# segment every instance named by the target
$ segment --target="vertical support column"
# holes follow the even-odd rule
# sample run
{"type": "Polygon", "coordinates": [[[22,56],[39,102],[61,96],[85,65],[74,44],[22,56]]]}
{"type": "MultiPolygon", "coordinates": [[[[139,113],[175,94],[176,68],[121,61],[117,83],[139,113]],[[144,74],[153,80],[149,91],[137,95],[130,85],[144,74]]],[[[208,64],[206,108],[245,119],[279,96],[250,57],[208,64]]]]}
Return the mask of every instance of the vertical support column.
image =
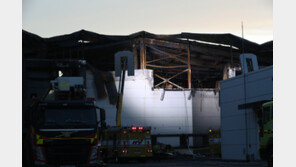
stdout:
{"type": "Polygon", "coordinates": [[[134,62],[134,69],[138,69],[138,62],[137,47],[137,41],[135,38],[132,45],[133,47],[134,62]]]}
{"type": "Polygon", "coordinates": [[[230,47],[231,59],[231,68],[233,68],[234,67],[233,58],[232,45],[231,43],[230,47]]]}
{"type": "Polygon", "coordinates": [[[191,55],[190,50],[190,44],[188,40],[188,46],[187,51],[188,51],[187,55],[188,57],[187,61],[189,62],[187,62],[188,68],[188,89],[191,89],[191,63],[190,65],[191,59],[190,60],[191,55]]]}
{"type": "Polygon", "coordinates": [[[141,66],[140,64],[141,68],[142,69],[146,69],[146,49],[145,42],[145,38],[140,38],[140,60],[141,66]]]}

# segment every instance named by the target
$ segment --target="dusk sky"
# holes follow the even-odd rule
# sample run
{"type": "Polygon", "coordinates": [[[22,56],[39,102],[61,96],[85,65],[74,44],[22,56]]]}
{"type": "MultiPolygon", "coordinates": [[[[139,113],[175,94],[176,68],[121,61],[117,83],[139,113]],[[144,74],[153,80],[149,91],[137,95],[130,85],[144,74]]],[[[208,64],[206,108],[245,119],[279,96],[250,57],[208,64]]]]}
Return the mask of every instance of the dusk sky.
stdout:
{"type": "Polygon", "coordinates": [[[117,35],[126,35],[144,30],[156,34],[171,34],[184,32],[201,33],[230,33],[241,36],[241,23],[243,20],[244,26],[244,37],[249,40],[256,42],[260,44],[268,41],[273,40],[273,4],[272,0],[148,0],[59,0],[23,0],[23,8],[22,15],[23,29],[43,37],[50,37],[58,35],[67,34],[83,29],[95,32],[100,34],[117,35]]]}

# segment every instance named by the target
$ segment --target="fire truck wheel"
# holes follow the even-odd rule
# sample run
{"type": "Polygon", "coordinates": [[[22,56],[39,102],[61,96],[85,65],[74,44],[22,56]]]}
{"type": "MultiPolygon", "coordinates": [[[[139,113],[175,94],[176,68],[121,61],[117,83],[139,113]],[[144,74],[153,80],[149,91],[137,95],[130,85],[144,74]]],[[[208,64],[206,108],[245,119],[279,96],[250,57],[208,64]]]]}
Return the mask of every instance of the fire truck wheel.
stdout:
{"type": "Polygon", "coordinates": [[[119,161],[120,163],[119,158],[117,154],[115,156],[115,163],[119,163],[119,161]]]}
{"type": "Polygon", "coordinates": [[[139,158],[138,161],[142,163],[146,163],[146,159],[144,158],[139,158]]]}
{"type": "Polygon", "coordinates": [[[268,158],[268,167],[273,167],[273,155],[271,153],[268,158]]]}

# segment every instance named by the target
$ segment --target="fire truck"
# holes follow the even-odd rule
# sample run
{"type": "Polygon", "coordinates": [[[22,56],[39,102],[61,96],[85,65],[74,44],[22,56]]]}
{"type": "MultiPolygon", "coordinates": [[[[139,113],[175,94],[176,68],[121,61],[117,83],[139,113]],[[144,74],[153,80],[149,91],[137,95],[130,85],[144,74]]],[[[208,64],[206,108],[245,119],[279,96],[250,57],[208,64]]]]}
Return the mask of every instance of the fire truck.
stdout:
{"type": "Polygon", "coordinates": [[[104,125],[104,110],[96,106],[94,98],[86,98],[85,83],[85,77],[81,76],[61,76],[52,81],[51,82],[52,88],[46,96],[42,99],[35,97],[29,113],[29,121],[30,123],[26,139],[26,159],[30,166],[96,166],[100,165],[100,141],[101,129],[104,125]],[[97,109],[100,110],[101,120],[101,127],[97,119],[97,109]]]}
{"type": "Polygon", "coordinates": [[[102,149],[102,157],[104,161],[108,161],[108,160],[112,159],[116,162],[120,162],[125,161],[132,159],[136,159],[144,162],[147,158],[151,158],[153,155],[152,151],[151,138],[151,127],[139,127],[133,126],[131,127],[110,127],[105,130],[102,136],[103,137],[101,151],[102,149]]]}

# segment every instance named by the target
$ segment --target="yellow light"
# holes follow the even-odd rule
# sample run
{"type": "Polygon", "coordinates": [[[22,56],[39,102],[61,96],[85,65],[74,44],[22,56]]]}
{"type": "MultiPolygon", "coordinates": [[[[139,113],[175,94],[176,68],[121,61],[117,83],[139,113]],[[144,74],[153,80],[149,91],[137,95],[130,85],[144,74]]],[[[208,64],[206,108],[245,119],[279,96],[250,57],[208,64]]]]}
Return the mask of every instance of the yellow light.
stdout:
{"type": "Polygon", "coordinates": [[[212,129],[209,129],[209,133],[213,132],[212,131],[212,129]]]}

